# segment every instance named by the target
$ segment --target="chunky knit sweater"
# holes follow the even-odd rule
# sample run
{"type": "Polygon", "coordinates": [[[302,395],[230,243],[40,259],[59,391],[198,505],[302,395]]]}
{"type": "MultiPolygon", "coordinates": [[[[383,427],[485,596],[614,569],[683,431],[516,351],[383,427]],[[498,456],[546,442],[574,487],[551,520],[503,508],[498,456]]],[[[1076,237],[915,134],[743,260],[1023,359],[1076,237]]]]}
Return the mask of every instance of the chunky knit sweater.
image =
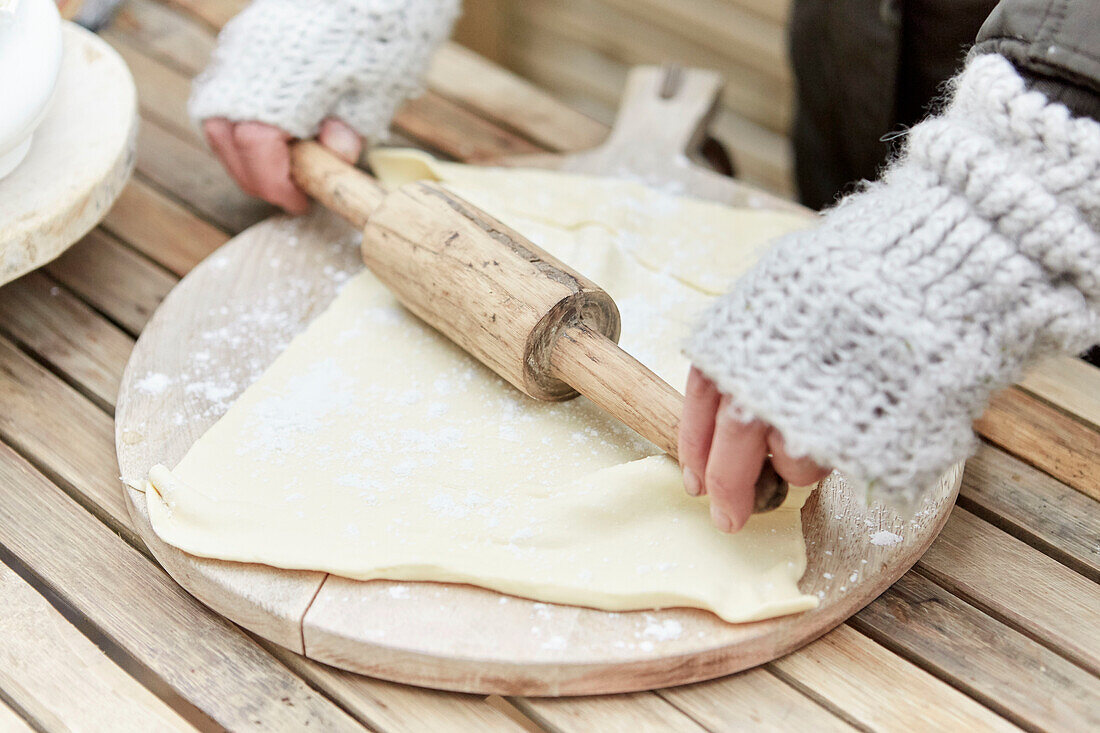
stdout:
{"type": "MultiPolygon", "coordinates": [[[[1030,91],[1005,58],[992,54],[974,57],[957,80],[947,109],[912,129],[904,152],[879,180],[824,214],[820,227],[787,236],[702,317],[686,353],[744,412],[777,426],[790,452],[836,467],[895,505],[909,504],[954,462],[966,457],[976,443],[971,428],[993,390],[1017,378],[1026,364],[1045,352],[1080,350],[1100,337],[1100,123],[1071,117],[1066,108],[1030,91]]],[[[190,109],[196,120],[214,116],[265,121],[304,138],[328,115],[340,116],[370,138],[382,134],[398,104],[414,92],[431,51],[446,33],[457,11],[458,0],[257,0],[224,30],[212,66],[196,81],[190,109]]]]}
{"type": "Polygon", "coordinates": [[[222,29],[211,65],[195,80],[188,110],[196,121],[214,117],[265,122],[304,139],[315,135],[322,119],[337,116],[371,140],[383,135],[398,105],[417,92],[431,53],[448,34],[459,9],[460,0],[256,0],[222,29]]]}
{"type": "Polygon", "coordinates": [[[1076,118],[1038,92],[1029,92],[1011,64],[998,55],[978,55],[955,80],[952,98],[944,112],[911,129],[904,151],[879,180],[826,213],[819,228],[782,237],[762,260],[704,315],[686,353],[744,411],[776,426],[792,454],[806,455],[862,481],[872,494],[908,505],[947,468],[970,453],[975,443],[971,427],[993,391],[1019,377],[1024,366],[1046,352],[1079,352],[1100,339],[1100,123],[1076,118]]]}

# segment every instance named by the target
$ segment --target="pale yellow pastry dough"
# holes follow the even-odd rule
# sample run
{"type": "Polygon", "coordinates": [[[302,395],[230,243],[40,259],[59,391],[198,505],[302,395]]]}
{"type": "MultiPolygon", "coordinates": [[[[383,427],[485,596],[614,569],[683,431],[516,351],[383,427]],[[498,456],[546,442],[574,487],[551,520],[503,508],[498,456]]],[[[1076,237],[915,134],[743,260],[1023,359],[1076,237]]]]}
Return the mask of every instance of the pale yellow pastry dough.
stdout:
{"type": "MultiPolygon", "coordinates": [[[[352,278],[335,300],[240,397],[171,472],[161,465],[151,470],[147,502],[154,529],[165,541],[191,553],[215,558],[325,571],[358,579],[461,581],[530,598],[616,610],[685,606],[709,609],[728,621],[754,620],[813,608],[817,601],[796,588],[806,563],[799,511],[810,490],[794,489],[783,509],[754,517],[740,534],[724,535],[710,525],[707,500],[686,497],[676,463],[587,402],[541,403],[525,397],[402,309],[370,273],[352,278]]],[[[461,196],[489,211],[606,288],[623,311],[623,346],[680,389],[690,366],[679,351],[693,319],[712,297],[748,267],[771,235],[806,225],[803,217],[729,208],[659,193],[631,183],[541,171],[488,169],[440,163],[420,154],[387,152],[371,161],[383,180],[394,183],[416,177],[438,177],[461,196]]]]}

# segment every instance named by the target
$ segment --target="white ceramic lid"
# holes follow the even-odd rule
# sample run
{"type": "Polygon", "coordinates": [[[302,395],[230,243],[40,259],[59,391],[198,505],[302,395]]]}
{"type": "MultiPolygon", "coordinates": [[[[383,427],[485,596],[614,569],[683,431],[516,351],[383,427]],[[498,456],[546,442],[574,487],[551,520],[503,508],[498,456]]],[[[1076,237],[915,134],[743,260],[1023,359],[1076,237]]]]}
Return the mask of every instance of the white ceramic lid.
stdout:
{"type": "Polygon", "coordinates": [[[22,145],[43,117],[48,108],[60,69],[62,54],[62,40],[60,18],[53,0],[0,0],[0,101],[0,156],[22,145]]]}

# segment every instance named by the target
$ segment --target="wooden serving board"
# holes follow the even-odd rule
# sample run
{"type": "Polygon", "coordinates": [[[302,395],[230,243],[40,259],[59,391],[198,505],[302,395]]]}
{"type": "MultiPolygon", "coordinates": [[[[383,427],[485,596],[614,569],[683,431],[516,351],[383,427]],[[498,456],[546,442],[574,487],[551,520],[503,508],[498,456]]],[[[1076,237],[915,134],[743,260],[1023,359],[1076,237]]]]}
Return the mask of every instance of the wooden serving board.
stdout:
{"type": "MultiPolygon", "coordinates": [[[[883,507],[864,508],[839,475],[830,476],[802,510],[809,564],[799,587],[822,600],[816,611],[734,626],[704,611],[685,609],[616,613],[529,601],[465,585],[349,580],[321,573],[196,558],[163,543],[151,529],[142,491],[128,487],[127,502],[136,526],[156,557],[181,585],[218,612],[274,642],[328,664],[390,680],[457,691],[539,696],[609,693],[672,686],[724,675],[769,661],[821,636],[871,601],[909,569],[931,543],[948,517],[961,481],[961,465],[946,473],[916,517],[906,521],[883,507]]],[[[122,478],[136,487],[155,462],[174,466],[244,388],[274,360],[287,342],[330,304],[343,278],[361,267],[352,229],[326,211],[298,219],[274,217],[245,231],[193,270],[166,298],[138,341],[123,378],[116,410],[116,442],[122,478]],[[147,389],[150,374],[183,375],[163,391],[147,389]]],[[[630,151],[656,143],[655,120],[636,120],[635,115],[669,114],[662,72],[647,68],[634,73],[627,102],[607,145],[591,153],[541,162],[588,173],[595,164],[617,175],[652,178],[661,170],[658,154],[634,155],[630,151]]],[[[704,125],[719,85],[709,72],[683,72],[680,89],[696,89],[662,142],[670,184],[712,199],[768,205],[768,196],[693,166],[683,153],[704,125]]]]}
{"type": "Polygon", "coordinates": [[[0,285],[54,259],[96,225],[103,218],[121,192],[134,166],[138,120],[135,85],[125,62],[106,42],[75,24],[65,22],[63,30],[63,60],[54,97],[47,115],[36,131],[28,155],[12,173],[0,181],[0,285]]]}

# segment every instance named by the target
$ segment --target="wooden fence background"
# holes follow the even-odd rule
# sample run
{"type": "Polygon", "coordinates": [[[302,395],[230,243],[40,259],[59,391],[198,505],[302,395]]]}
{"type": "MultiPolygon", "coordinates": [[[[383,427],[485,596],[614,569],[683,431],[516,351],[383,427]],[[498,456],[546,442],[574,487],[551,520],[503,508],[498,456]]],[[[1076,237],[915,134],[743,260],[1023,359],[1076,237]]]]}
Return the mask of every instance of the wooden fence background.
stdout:
{"type": "Polygon", "coordinates": [[[715,69],[724,74],[727,84],[712,132],[734,156],[740,177],[781,195],[792,196],[791,155],[787,133],[792,117],[792,77],[787,55],[786,22],[790,0],[464,0],[464,15],[456,31],[457,40],[552,91],[602,121],[610,122],[628,69],[631,65],[670,62],[715,69]]]}

